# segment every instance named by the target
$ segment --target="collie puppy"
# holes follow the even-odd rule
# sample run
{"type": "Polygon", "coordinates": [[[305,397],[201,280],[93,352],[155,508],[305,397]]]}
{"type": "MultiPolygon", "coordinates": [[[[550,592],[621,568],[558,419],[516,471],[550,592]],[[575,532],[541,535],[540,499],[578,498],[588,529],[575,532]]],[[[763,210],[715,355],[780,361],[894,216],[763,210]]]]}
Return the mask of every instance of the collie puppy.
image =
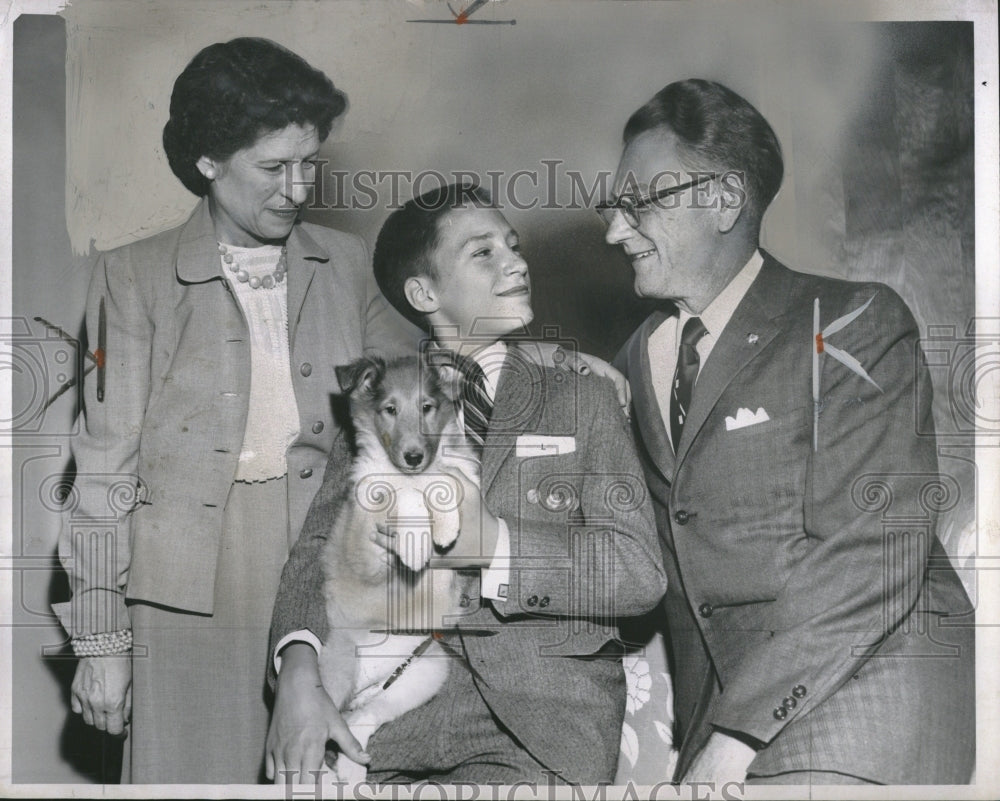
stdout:
{"type": "MultiPolygon", "coordinates": [[[[455,477],[458,470],[477,488],[479,484],[479,462],[458,425],[455,410],[462,376],[454,367],[430,365],[425,358],[413,356],[387,361],[365,357],[337,370],[338,381],[349,399],[357,446],[347,497],[336,517],[332,534],[323,550],[324,588],[329,630],[319,661],[322,683],[364,749],[378,727],[427,701],[442,687],[448,672],[448,657],[439,640],[440,630],[454,625],[459,613],[456,571],[426,569],[431,556],[446,554],[459,535],[462,483],[455,477]],[[373,535],[379,526],[390,543],[389,550],[376,543],[373,535]]],[[[367,769],[339,754],[334,768],[338,781],[363,782],[367,769]]]]}

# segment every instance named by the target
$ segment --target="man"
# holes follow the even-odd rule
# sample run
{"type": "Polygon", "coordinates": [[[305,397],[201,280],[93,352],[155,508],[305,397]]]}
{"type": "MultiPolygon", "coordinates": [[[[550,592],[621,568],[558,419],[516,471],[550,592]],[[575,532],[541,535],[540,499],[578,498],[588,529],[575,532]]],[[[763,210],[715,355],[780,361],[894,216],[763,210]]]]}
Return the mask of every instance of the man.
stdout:
{"type": "Polygon", "coordinates": [[[594,784],[614,778],[625,702],[625,688],[616,621],[650,611],[660,600],[666,587],[652,510],[643,484],[641,467],[610,382],[542,368],[527,353],[530,343],[504,342],[532,320],[530,281],[514,230],[480,190],[454,186],[419,197],[391,215],[380,233],[374,255],[375,276],[384,295],[407,318],[433,332],[438,346],[458,351],[476,364],[465,379],[488,398],[484,408],[469,391],[461,409],[465,431],[482,445],[482,496],[469,484],[458,549],[447,554],[450,567],[484,567],[481,592],[462,597],[469,610],[447,642],[456,655],[446,686],[430,701],[377,731],[362,755],[317,681],[316,652],[326,627],[315,547],[330,530],[346,460],[332,457],[326,479],[283,575],[271,636],[281,657],[274,718],[268,740],[269,774],[282,781],[284,771],[319,769],[328,737],[337,741],[351,759],[369,761],[369,781],[564,782],[594,784]]]}
{"type": "Polygon", "coordinates": [[[615,361],[631,381],[634,416],[664,549],[669,584],[665,604],[680,750],[676,779],[791,784],[968,782],[974,758],[973,620],[968,599],[934,532],[884,531],[882,512],[891,497],[891,514],[931,514],[922,492],[936,485],[935,438],[916,432],[932,430],[929,384],[919,353],[917,328],[905,304],[885,285],[852,283],[792,272],[757,247],[762,215],[781,184],[783,166],[779,142],[765,119],[743,98],[715,82],[687,80],[667,85],[628,120],[615,185],[616,200],[602,207],[608,243],[622,247],[632,262],[636,294],[673,303],[672,315],[657,311],[636,330],[615,361]]]}

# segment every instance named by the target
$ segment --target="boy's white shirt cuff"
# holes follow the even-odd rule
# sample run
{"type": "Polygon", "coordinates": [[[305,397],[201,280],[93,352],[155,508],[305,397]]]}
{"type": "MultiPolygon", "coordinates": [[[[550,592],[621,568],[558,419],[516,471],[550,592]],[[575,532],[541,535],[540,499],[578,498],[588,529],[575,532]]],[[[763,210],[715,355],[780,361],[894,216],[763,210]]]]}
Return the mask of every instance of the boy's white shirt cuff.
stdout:
{"type": "Polygon", "coordinates": [[[294,642],[301,642],[312,646],[318,655],[321,653],[322,645],[318,638],[308,629],[304,629],[291,632],[283,637],[275,647],[273,659],[276,674],[280,672],[282,658],[280,655],[281,651],[287,646],[294,642]]]}
{"type": "MultiPolygon", "coordinates": [[[[509,578],[510,544],[509,528],[503,518],[498,518],[498,534],[493,557],[488,568],[483,568],[481,572],[481,593],[483,597],[496,601],[506,601],[509,578]]],[[[318,656],[322,650],[322,643],[308,628],[291,632],[283,637],[275,647],[273,659],[276,673],[280,672],[282,658],[279,653],[292,642],[302,642],[312,646],[318,656]]]]}
{"type": "Polygon", "coordinates": [[[510,539],[508,526],[502,518],[498,518],[498,534],[493,557],[489,567],[481,570],[481,597],[496,601],[505,601],[507,597],[507,589],[509,585],[510,559],[510,539]]]}

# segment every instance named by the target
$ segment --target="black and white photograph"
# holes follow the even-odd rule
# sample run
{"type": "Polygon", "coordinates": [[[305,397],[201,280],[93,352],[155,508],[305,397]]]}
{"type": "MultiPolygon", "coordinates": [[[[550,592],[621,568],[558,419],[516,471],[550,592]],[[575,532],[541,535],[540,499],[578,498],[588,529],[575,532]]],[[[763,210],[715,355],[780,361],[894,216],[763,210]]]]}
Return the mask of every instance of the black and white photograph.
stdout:
{"type": "Polygon", "coordinates": [[[1000,789],[996,758],[1000,711],[1000,150],[997,5],[991,0],[10,0],[0,8],[0,187],[0,709],[0,784],[7,797],[419,799],[992,799],[1000,789]]]}

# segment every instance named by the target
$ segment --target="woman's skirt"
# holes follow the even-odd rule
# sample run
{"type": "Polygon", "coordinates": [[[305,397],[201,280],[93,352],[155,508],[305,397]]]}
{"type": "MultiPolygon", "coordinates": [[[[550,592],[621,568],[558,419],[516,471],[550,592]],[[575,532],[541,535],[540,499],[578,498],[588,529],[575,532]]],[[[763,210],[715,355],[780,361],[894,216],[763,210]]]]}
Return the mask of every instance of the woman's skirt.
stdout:
{"type": "Polygon", "coordinates": [[[234,482],[227,501],[217,569],[213,615],[203,616],[137,602],[131,609],[134,640],[132,721],[126,742],[122,781],[136,783],[257,783],[264,780],[263,765],[270,701],[266,678],[269,625],[281,571],[288,554],[287,490],[285,477],[257,483],[234,482]]]}

